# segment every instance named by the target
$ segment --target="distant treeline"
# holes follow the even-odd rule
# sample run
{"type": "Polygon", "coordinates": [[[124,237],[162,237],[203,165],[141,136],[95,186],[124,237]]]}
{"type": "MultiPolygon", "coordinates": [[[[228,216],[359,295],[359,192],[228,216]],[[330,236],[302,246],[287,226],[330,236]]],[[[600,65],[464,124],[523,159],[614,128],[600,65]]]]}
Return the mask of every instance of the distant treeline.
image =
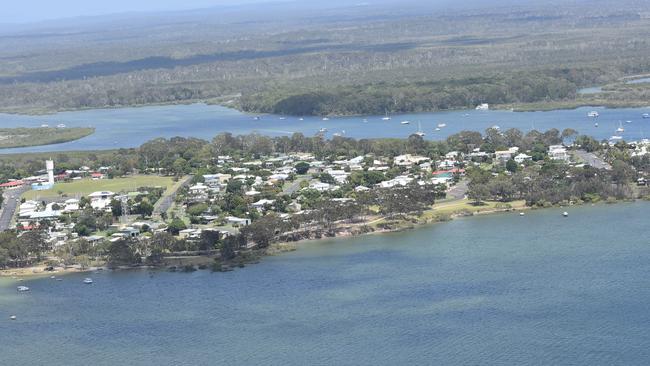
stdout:
{"type": "Polygon", "coordinates": [[[582,86],[593,84],[604,71],[597,68],[581,68],[579,69],[562,69],[501,74],[485,77],[476,77],[429,82],[409,83],[382,83],[357,86],[333,87],[324,87],[314,91],[296,93],[286,89],[268,91],[243,97],[241,103],[242,109],[249,112],[260,112],[290,115],[346,115],[420,112],[464,108],[471,108],[481,103],[499,104],[522,103],[530,103],[546,101],[561,101],[575,98],[577,89],[582,86]]]}

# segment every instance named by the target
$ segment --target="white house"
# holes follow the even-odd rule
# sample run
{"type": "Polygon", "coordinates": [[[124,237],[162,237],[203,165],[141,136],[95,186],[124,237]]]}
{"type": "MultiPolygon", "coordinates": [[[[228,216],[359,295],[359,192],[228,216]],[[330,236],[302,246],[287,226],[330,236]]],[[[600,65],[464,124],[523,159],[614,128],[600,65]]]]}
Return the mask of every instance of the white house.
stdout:
{"type": "Polygon", "coordinates": [[[550,158],[554,160],[569,161],[569,156],[565,147],[561,145],[551,145],[553,146],[549,146],[549,149],[548,154],[550,158]]]}
{"type": "Polygon", "coordinates": [[[98,210],[103,210],[109,207],[111,201],[115,195],[115,193],[108,191],[100,191],[92,193],[87,197],[90,199],[92,208],[98,210]]]}

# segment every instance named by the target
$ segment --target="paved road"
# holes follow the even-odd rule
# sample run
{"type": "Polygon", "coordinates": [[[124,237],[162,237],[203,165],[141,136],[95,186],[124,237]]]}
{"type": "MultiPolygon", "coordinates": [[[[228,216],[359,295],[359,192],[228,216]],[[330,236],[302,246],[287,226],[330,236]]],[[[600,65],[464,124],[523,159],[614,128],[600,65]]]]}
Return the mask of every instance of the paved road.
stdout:
{"type": "Polygon", "coordinates": [[[612,168],[610,164],[609,164],[599,157],[592,153],[587,152],[583,150],[577,150],[573,152],[576,156],[586,164],[587,164],[598,169],[602,169],[611,170],[612,168]]]}
{"type": "Polygon", "coordinates": [[[11,222],[19,203],[21,195],[29,189],[27,186],[14,189],[10,190],[6,190],[3,194],[4,199],[3,204],[2,210],[0,212],[0,231],[4,231],[11,228],[11,222]]]}
{"type": "Polygon", "coordinates": [[[189,184],[193,176],[188,176],[183,178],[178,182],[168,191],[164,194],[161,198],[154,206],[153,216],[160,217],[161,213],[167,212],[172,205],[177,193],[180,188],[189,184]]]}
{"type": "Polygon", "coordinates": [[[286,194],[290,195],[299,190],[300,188],[300,184],[304,181],[309,179],[309,177],[299,177],[288,187],[282,192],[286,194]]]}
{"type": "Polygon", "coordinates": [[[468,184],[467,180],[463,179],[462,179],[451,189],[447,192],[447,196],[446,200],[460,200],[464,199],[467,193],[468,189],[468,184]]]}

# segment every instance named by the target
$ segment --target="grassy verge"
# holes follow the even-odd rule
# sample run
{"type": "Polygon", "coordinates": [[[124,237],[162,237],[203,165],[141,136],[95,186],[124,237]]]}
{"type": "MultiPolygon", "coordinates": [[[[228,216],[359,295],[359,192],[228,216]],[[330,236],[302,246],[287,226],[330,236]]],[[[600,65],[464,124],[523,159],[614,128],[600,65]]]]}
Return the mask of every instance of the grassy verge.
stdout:
{"type": "Polygon", "coordinates": [[[36,191],[28,191],[23,196],[26,200],[34,199],[57,198],[63,196],[75,197],[84,196],[97,191],[111,191],[117,193],[123,191],[133,191],[141,187],[163,187],[169,190],[174,184],[171,177],[141,175],[132,177],[98,180],[85,179],[66,183],[58,183],[52,190],[36,191]]]}

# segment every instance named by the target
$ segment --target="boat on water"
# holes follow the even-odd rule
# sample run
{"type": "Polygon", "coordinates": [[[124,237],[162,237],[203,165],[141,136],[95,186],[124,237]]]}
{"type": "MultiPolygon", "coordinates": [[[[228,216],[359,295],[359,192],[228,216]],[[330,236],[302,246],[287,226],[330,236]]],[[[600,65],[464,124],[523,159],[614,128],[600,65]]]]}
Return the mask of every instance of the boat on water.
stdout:
{"type": "Polygon", "coordinates": [[[56,128],[57,127],[58,128],[64,128],[68,127],[66,125],[61,123],[62,124],[57,124],[56,128]]]}
{"type": "Polygon", "coordinates": [[[437,127],[436,126],[435,131],[441,131],[441,128],[437,127]]]}
{"type": "Polygon", "coordinates": [[[496,125],[493,125],[493,126],[489,128],[496,130],[500,130],[500,126],[496,125]]]}
{"type": "Polygon", "coordinates": [[[625,131],[624,127],[623,129],[622,123],[619,122],[619,126],[616,131],[618,133],[626,132],[625,131]]]}
{"type": "Polygon", "coordinates": [[[262,117],[256,116],[253,118],[255,121],[259,121],[261,118],[262,117]]]}
{"type": "Polygon", "coordinates": [[[18,286],[17,289],[18,292],[25,292],[30,291],[30,288],[26,286],[18,286]]]}
{"type": "Polygon", "coordinates": [[[479,105],[474,109],[481,111],[485,111],[489,110],[489,104],[487,103],[483,103],[479,105]]]}
{"type": "Polygon", "coordinates": [[[649,119],[650,117],[650,113],[644,113],[643,115],[642,113],[642,118],[647,119],[649,119]]]}
{"type": "Polygon", "coordinates": [[[47,124],[43,124],[39,127],[43,128],[47,128],[50,126],[47,124]]]}
{"type": "Polygon", "coordinates": [[[16,320],[18,318],[14,315],[13,315],[8,319],[12,320],[16,320]]]}
{"type": "Polygon", "coordinates": [[[622,140],[622,136],[614,135],[610,137],[610,140],[622,140]]]}
{"type": "Polygon", "coordinates": [[[331,120],[327,117],[322,118],[323,121],[327,121],[331,120]]]}
{"type": "Polygon", "coordinates": [[[279,117],[280,120],[286,120],[286,117],[279,117]]]}
{"type": "Polygon", "coordinates": [[[322,128],[318,130],[320,131],[318,132],[322,133],[326,133],[328,131],[327,128],[322,128]]]}
{"type": "Polygon", "coordinates": [[[599,124],[596,122],[594,125],[594,127],[599,127],[599,124]]]}
{"type": "Polygon", "coordinates": [[[90,278],[85,278],[83,281],[84,284],[92,284],[93,282],[94,281],[90,278]]]}
{"type": "Polygon", "coordinates": [[[391,118],[387,110],[385,116],[385,117],[382,118],[382,120],[387,121],[387,120],[391,120],[391,118]]]}
{"type": "Polygon", "coordinates": [[[627,121],[625,122],[629,124],[633,122],[631,120],[627,120],[627,121]]]}
{"type": "Polygon", "coordinates": [[[411,122],[407,120],[405,121],[399,122],[403,125],[409,125],[410,123],[411,122]]]}
{"type": "Polygon", "coordinates": [[[588,117],[593,118],[599,117],[599,113],[596,111],[590,111],[587,115],[588,117]]]}
{"type": "Polygon", "coordinates": [[[418,136],[423,137],[426,135],[422,130],[421,128],[421,124],[422,123],[418,122],[418,130],[415,134],[418,136]]]}
{"type": "Polygon", "coordinates": [[[565,217],[568,217],[569,216],[568,212],[565,211],[565,213],[564,211],[562,215],[565,217]]]}
{"type": "Polygon", "coordinates": [[[445,123],[441,123],[436,126],[439,128],[443,128],[447,126],[445,123]]]}
{"type": "Polygon", "coordinates": [[[299,121],[304,121],[304,118],[301,117],[300,119],[299,117],[299,121]]]}

